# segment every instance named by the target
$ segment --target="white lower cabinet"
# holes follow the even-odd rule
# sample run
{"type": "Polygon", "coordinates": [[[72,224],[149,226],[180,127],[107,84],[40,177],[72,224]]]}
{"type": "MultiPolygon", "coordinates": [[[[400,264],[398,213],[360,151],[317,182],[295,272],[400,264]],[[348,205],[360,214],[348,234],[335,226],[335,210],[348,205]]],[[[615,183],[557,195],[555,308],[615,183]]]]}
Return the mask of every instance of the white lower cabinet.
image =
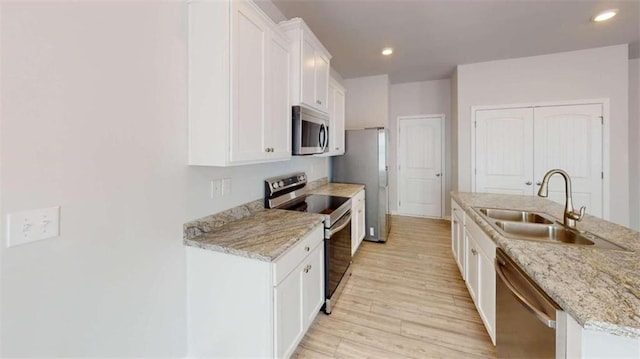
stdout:
{"type": "Polygon", "coordinates": [[[640,339],[616,335],[609,333],[587,329],[583,327],[570,315],[563,311],[558,311],[556,318],[556,358],[560,359],[569,358],[640,358],[640,339]]]}
{"type": "Polygon", "coordinates": [[[323,275],[324,259],[323,242],[319,242],[306,259],[280,283],[275,288],[275,305],[276,309],[275,324],[277,341],[276,346],[276,358],[288,357],[291,355],[317,315],[323,303],[323,275]]]}
{"type": "Polygon", "coordinates": [[[451,230],[452,236],[452,253],[464,280],[465,277],[465,244],[464,227],[465,215],[461,208],[456,202],[452,200],[451,230]]]}
{"type": "Polygon", "coordinates": [[[495,342],[496,284],[496,276],[494,266],[496,247],[495,243],[487,236],[473,220],[467,220],[461,208],[456,202],[452,201],[452,244],[452,249],[457,262],[461,269],[467,288],[491,339],[495,346],[495,342]]]}
{"type": "Polygon", "coordinates": [[[365,190],[363,189],[355,195],[352,199],[352,207],[351,211],[352,219],[352,229],[351,236],[352,252],[352,256],[354,255],[362,242],[364,238],[366,233],[365,214],[366,203],[365,202],[365,190]]]}
{"type": "Polygon", "coordinates": [[[324,258],[323,225],[322,222],[275,262],[268,262],[215,251],[186,246],[187,268],[188,357],[236,357],[289,358],[296,348],[318,313],[324,301],[324,258]]]}

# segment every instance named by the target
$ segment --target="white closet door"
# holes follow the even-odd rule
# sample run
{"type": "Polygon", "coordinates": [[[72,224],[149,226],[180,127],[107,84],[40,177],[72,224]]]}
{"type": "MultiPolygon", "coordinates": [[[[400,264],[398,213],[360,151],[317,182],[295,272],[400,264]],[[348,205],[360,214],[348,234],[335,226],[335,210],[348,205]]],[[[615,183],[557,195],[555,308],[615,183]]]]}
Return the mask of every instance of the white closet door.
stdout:
{"type": "MultiPolygon", "coordinates": [[[[534,171],[536,184],[540,182],[547,171],[554,168],[559,168],[568,172],[571,177],[573,186],[572,190],[574,207],[586,206],[588,214],[600,217],[603,215],[602,144],[602,105],[598,104],[540,107],[534,108],[535,126],[535,154],[534,171]]],[[[554,175],[551,179],[549,185],[549,198],[561,204],[565,204],[565,193],[564,182],[560,176],[554,175]]]]}
{"type": "Polygon", "coordinates": [[[476,163],[476,181],[475,192],[514,194],[519,195],[532,195],[534,187],[532,183],[533,173],[533,108],[513,108],[515,109],[481,110],[476,111],[476,143],[475,147],[476,163]]]}

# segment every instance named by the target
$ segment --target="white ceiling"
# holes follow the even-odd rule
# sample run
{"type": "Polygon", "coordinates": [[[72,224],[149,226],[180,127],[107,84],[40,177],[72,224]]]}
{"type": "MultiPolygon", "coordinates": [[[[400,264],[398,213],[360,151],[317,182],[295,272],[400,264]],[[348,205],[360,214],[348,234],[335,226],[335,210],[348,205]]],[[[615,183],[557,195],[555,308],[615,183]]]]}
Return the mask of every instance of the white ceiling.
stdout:
{"type": "Polygon", "coordinates": [[[441,79],[449,77],[456,65],[502,59],[529,56],[626,43],[630,43],[630,58],[640,57],[640,0],[595,1],[587,0],[542,0],[534,1],[512,0],[271,0],[287,18],[298,17],[303,18],[332,55],[331,65],[345,78],[384,74],[389,74],[392,83],[441,79]],[[591,23],[590,18],[598,12],[609,8],[617,8],[621,10],[616,18],[604,23],[591,23]],[[396,50],[390,58],[380,55],[382,47],[391,46],[396,50]]]}

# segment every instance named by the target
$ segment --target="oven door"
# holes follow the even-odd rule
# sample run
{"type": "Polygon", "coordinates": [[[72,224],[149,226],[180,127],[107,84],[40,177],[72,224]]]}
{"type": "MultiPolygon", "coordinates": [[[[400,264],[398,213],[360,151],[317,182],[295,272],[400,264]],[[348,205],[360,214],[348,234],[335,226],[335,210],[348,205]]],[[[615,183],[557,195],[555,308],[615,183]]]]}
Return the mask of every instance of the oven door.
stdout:
{"type": "Polygon", "coordinates": [[[344,215],[329,229],[325,229],[325,291],[327,300],[324,311],[328,314],[331,312],[331,299],[335,300],[341,290],[349,275],[349,269],[351,262],[351,211],[349,211],[344,215]]]}
{"type": "Polygon", "coordinates": [[[328,150],[328,119],[326,115],[300,106],[294,106],[292,115],[293,127],[292,135],[293,137],[293,155],[304,155],[322,153],[328,150]]]}

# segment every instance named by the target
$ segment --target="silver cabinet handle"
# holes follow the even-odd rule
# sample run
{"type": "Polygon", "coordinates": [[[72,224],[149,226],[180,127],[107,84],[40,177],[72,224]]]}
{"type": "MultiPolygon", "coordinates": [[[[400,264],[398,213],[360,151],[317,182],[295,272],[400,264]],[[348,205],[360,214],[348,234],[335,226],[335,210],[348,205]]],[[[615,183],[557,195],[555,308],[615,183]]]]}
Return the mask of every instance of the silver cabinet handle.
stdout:
{"type": "Polygon", "coordinates": [[[476,250],[472,248],[471,251],[474,256],[477,255],[477,251],[476,250]]]}
{"type": "Polygon", "coordinates": [[[307,265],[306,267],[305,265],[304,272],[307,273],[308,273],[312,267],[311,265],[307,265]]]}
{"type": "Polygon", "coordinates": [[[437,173],[436,176],[436,177],[440,177],[441,175],[441,173],[437,173]]]}
{"type": "Polygon", "coordinates": [[[527,181],[525,184],[528,186],[532,185],[532,182],[531,181],[527,181]]]}
{"type": "Polygon", "coordinates": [[[309,252],[310,251],[310,247],[309,246],[305,246],[304,249],[305,251],[309,252]]]}
{"type": "Polygon", "coordinates": [[[456,224],[459,222],[456,220],[454,220],[453,223],[456,224]]]}
{"type": "Polygon", "coordinates": [[[322,103],[322,101],[320,100],[316,100],[316,103],[321,105],[322,103]]]}
{"type": "Polygon", "coordinates": [[[536,181],[536,185],[539,186],[542,184],[542,183],[538,181],[537,183],[536,181]]]}

